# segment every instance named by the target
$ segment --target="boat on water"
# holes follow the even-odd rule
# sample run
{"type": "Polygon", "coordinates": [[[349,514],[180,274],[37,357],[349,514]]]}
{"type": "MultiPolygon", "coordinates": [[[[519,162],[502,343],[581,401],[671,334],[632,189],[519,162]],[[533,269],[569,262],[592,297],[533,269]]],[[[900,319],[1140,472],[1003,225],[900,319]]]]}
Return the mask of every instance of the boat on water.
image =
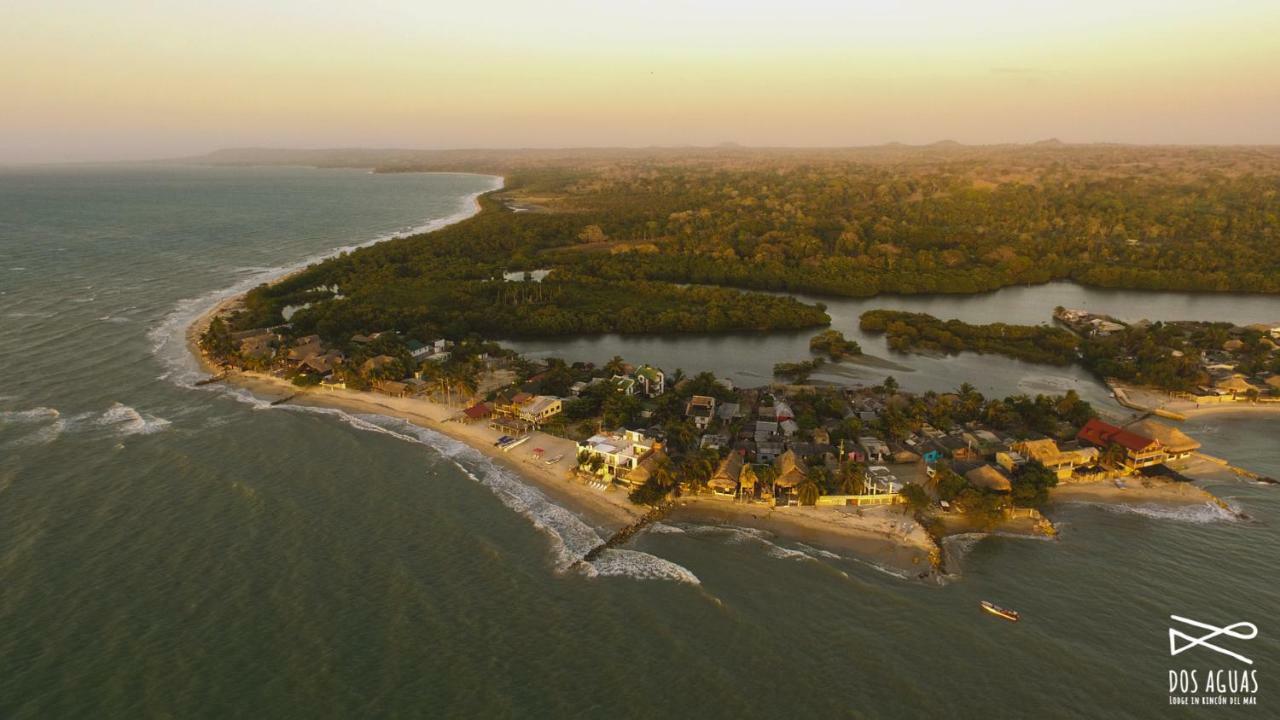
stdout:
{"type": "Polygon", "coordinates": [[[1020,617],[1017,611],[1002,608],[988,601],[984,600],[979,603],[984,611],[1001,618],[1014,622],[1018,622],[1020,617]]]}

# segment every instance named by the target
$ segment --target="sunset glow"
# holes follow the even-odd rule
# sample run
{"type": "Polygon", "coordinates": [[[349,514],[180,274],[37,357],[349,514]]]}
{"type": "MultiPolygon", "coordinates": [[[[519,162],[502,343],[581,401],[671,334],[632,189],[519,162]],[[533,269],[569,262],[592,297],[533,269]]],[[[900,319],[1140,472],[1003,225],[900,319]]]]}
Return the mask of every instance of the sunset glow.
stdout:
{"type": "Polygon", "coordinates": [[[427,3],[391,0],[323,7],[310,3],[189,2],[53,3],[19,0],[8,7],[0,33],[0,162],[158,157],[243,145],[304,146],[484,147],[743,143],[753,145],[861,145],[895,141],[919,143],[948,138],[969,143],[1022,142],[1043,139],[1153,143],[1280,143],[1280,6],[1275,3],[1079,2],[765,2],[535,3],[427,3]]]}

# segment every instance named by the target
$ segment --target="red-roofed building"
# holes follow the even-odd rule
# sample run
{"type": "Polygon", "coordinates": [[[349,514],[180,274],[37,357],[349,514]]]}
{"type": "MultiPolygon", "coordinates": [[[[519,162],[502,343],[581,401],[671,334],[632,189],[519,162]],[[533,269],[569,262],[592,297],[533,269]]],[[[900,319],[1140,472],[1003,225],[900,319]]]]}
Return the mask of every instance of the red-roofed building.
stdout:
{"type": "Polygon", "coordinates": [[[1096,418],[1090,420],[1082,427],[1077,436],[1079,441],[1104,449],[1116,444],[1125,450],[1126,455],[1124,465],[1132,470],[1159,464],[1165,461],[1166,455],[1163,445],[1159,441],[1104,422],[1096,418]]]}
{"type": "Polygon", "coordinates": [[[473,422],[481,420],[489,417],[492,413],[492,408],[486,403],[478,403],[467,408],[463,412],[465,422],[473,422]]]}

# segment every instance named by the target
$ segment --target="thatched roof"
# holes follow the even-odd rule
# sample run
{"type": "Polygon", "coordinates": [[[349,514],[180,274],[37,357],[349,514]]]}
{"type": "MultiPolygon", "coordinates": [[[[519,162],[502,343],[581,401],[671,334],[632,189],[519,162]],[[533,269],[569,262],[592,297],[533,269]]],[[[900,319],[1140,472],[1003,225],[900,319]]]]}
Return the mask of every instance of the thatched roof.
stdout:
{"type": "Polygon", "coordinates": [[[641,459],[636,468],[629,473],[626,477],[627,482],[634,485],[642,484],[648,480],[659,462],[667,457],[665,451],[660,448],[654,448],[641,459]]]}
{"type": "Polygon", "coordinates": [[[1128,425],[1128,429],[1156,439],[1170,452],[1177,454],[1193,451],[1200,448],[1201,444],[1178,429],[1169,425],[1150,419],[1143,419],[1128,425]]]}
{"type": "Polygon", "coordinates": [[[722,488],[733,489],[737,488],[743,467],[742,456],[737,452],[730,452],[721,462],[709,481],[708,485],[714,488],[718,487],[722,488]]]}
{"type": "Polygon", "coordinates": [[[1216,388],[1237,393],[1245,393],[1251,390],[1256,390],[1257,388],[1250,384],[1241,375],[1235,375],[1220,380],[1215,383],[1216,388]]]}
{"type": "Polygon", "coordinates": [[[743,490],[748,491],[754,490],[759,481],[754,469],[750,464],[743,467],[738,480],[740,486],[743,490]]]}
{"type": "Polygon", "coordinates": [[[807,479],[808,469],[803,459],[799,458],[794,451],[789,449],[780,456],[777,461],[778,475],[775,484],[782,487],[793,488],[801,484],[807,479]]]}
{"type": "Polygon", "coordinates": [[[984,464],[965,473],[965,478],[976,487],[994,490],[1000,492],[1007,492],[1011,490],[1011,484],[1008,478],[994,467],[988,464],[984,464]]]}

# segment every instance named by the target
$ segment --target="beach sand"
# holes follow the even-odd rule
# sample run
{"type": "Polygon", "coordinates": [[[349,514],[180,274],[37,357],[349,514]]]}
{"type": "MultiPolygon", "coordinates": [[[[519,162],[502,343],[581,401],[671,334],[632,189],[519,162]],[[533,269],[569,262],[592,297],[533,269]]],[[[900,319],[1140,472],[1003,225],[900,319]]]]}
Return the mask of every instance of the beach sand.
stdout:
{"type": "Polygon", "coordinates": [[[1051,502],[1075,502],[1154,505],[1175,508],[1209,504],[1222,507],[1221,501],[1210,493],[1191,483],[1149,478],[1124,478],[1125,488],[1118,487],[1111,481],[1061,484],[1050,490],[1051,502]]]}
{"type": "MultiPolygon", "coordinates": [[[[398,398],[371,392],[298,387],[285,380],[262,373],[233,371],[222,382],[242,388],[267,401],[287,400],[288,404],[332,408],[355,414],[374,414],[401,419],[464,443],[503,465],[551,497],[557,503],[578,513],[592,525],[612,532],[637,520],[648,508],[630,503],[625,488],[613,485],[604,490],[596,489],[576,477],[576,442],[535,431],[528,441],[506,453],[493,445],[501,433],[482,423],[468,424],[455,420],[463,408],[416,398],[398,398]],[[561,456],[555,464],[547,465],[542,458],[550,459],[561,456]],[[543,451],[538,458],[533,451],[539,448],[543,451]]],[[[762,504],[742,504],[718,497],[683,497],[672,515],[678,520],[750,527],[840,553],[846,553],[910,575],[930,572],[937,549],[927,532],[914,519],[893,507],[837,508],[790,507],[774,509],[762,504]]],[[[207,373],[219,374],[221,369],[211,364],[198,349],[198,338],[215,314],[233,308],[239,297],[224,299],[191,324],[187,334],[188,347],[207,373]]]]}

